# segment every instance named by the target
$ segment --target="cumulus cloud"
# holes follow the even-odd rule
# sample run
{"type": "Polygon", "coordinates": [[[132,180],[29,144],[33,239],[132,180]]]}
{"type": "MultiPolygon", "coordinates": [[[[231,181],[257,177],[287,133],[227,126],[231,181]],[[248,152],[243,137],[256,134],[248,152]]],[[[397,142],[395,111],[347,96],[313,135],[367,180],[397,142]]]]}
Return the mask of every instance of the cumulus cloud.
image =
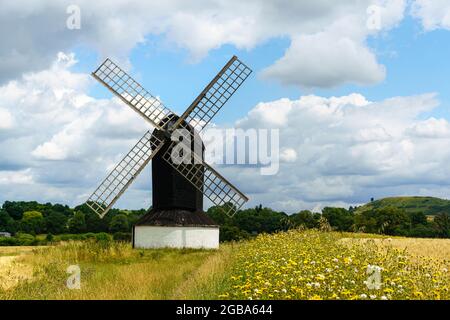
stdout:
{"type": "MultiPolygon", "coordinates": [[[[76,73],[69,70],[76,62],[74,55],[59,53],[49,69],[24,75],[21,79],[10,82],[0,87],[0,104],[6,106],[0,110],[2,126],[0,130],[0,148],[5,151],[0,154],[0,188],[1,200],[28,199],[38,199],[42,201],[56,201],[74,205],[85,201],[88,194],[107,174],[107,168],[119,161],[124,155],[149,128],[139,116],[116,98],[106,99],[97,99],[86,95],[87,89],[94,83],[87,74],[76,73]],[[15,121],[5,121],[11,118],[15,121]],[[7,129],[3,129],[8,122],[7,129]]],[[[126,198],[133,198],[139,205],[149,204],[150,175],[147,169],[141,178],[135,183],[126,198]],[[136,201],[136,193],[142,197],[136,201]]]]}
{"type": "Polygon", "coordinates": [[[386,72],[385,67],[378,63],[374,54],[366,47],[362,44],[349,38],[340,37],[333,34],[324,32],[319,34],[299,36],[293,39],[291,45],[282,58],[277,61],[271,66],[264,70],[262,74],[264,78],[271,78],[278,79],[283,85],[298,85],[306,87],[335,87],[345,82],[349,82],[362,85],[368,85],[380,82],[385,78],[386,72]],[[333,48],[333,54],[330,54],[330,48],[333,48]]]}
{"type": "Polygon", "coordinates": [[[188,2],[180,0],[172,0],[161,2],[145,2],[136,0],[98,1],[79,0],[75,2],[65,0],[54,2],[32,2],[19,1],[0,4],[0,33],[2,40],[0,51],[0,82],[18,78],[22,73],[46,69],[52,62],[54,55],[59,51],[70,51],[74,46],[91,48],[101,56],[112,56],[122,63],[127,62],[128,54],[138,44],[145,43],[148,36],[158,35],[170,46],[188,50],[191,62],[199,61],[211,50],[229,44],[241,49],[251,49],[274,38],[287,37],[292,41],[285,55],[264,72],[264,76],[298,86],[309,86],[328,87],[346,83],[371,84],[384,80],[385,68],[378,63],[374,54],[366,45],[367,38],[394,27],[402,20],[405,7],[405,0],[296,1],[222,0],[188,2]],[[81,16],[81,28],[72,30],[66,27],[67,7],[72,4],[79,5],[81,16]],[[371,17],[366,10],[372,5],[377,5],[380,23],[379,28],[369,28],[366,21],[371,17]]]}
{"type": "Polygon", "coordinates": [[[235,176],[235,182],[250,194],[252,204],[269,203],[275,207],[291,212],[303,208],[315,208],[327,205],[352,205],[366,202],[372,197],[376,198],[395,195],[422,194],[439,196],[449,185],[450,171],[446,165],[450,159],[450,146],[449,123],[446,119],[423,118],[425,114],[431,111],[439,104],[435,93],[406,97],[396,97],[371,103],[363,95],[355,94],[347,96],[326,98],[313,95],[303,96],[296,100],[283,99],[258,104],[245,118],[237,122],[237,126],[243,128],[278,128],[280,132],[280,144],[281,158],[288,156],[290,161],[282,161],[277,176],[261,176],[256,168],[223,167],[225,176],[235,176]],[[278,111],[282,116],[273,118],[278,111]]]}
{"type": "Polygon", "coordinates": [[[450,5],[449,1],[443,0],[415,0],[411,8],[412,15],[420,20],[425,30],[429,31],[442,28],[445,29],[450,29],[450,5]]]}
{"type": "Polygon", "coordinates": [[[4,130],[9,129],[13,126],[13,118],[11,114],[8,110],[4,108],[0,108],[0,130],[4,130]]]}

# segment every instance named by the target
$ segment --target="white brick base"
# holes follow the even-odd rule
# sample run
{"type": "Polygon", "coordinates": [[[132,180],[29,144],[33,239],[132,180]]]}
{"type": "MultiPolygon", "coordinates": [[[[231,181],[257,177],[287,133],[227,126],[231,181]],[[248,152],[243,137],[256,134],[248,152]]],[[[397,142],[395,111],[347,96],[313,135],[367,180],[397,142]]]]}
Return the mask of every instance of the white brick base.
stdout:
{"type": "Polygon", "coordinates": [[[152,226],[135,226],[134,231],[134,244],[135,248],[161,248],[165,247],[180,248],[194,248],[217,249],[219,246],[219,227],[174,227],[152,226]]]}

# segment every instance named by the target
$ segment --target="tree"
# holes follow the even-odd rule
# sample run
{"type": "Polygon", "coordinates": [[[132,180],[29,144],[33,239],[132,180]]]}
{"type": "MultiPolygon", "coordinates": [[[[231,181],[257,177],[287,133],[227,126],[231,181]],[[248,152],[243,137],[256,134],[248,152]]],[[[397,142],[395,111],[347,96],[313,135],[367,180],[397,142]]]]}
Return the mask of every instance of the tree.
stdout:
{"type": "Polygon", "coordinates": [[[5,201],[3,204],[2,208],[9,214],[9,216],[15,220],[20,220],[22,217],[24,211],[20,203],[8,201],[5,201]]]}
{"type": "MultiPolygon", "coordinates": [[[[355,225],[356,229],[369,233],[379,233],[391,235],[401,235],[405,236],[409,234],[411,227],[411,220],[409,215],[405,211],[405,210],[390,206],[381,208],[363,211],[355,216],[355,225]]],[[[422,219],[418,219],[419,222],[422,219]]]]}
{"type": "Polygon", "coordinates": [[[45,230],[45,221],[41,212],[37,211],[26,211],[25,213],[24,211],[22,218],[20,222],[20,230],[26,233],[34,234],[38,234],[44,232],[45,230]]]}
{"type": "Polygon", "coordinates": [[[219,238],[220,236],[220,242],[229,241],[237,241],[249,238],[250,236],[246,231],[240,230],[238,227],[234,226],[224,226],[220,228],[219,238]]]}
{"type": "Polygon", "coordinates": [[[98,214],[89,209],[85,214],[84,212],[86,226],[86,230],[90,232],[107,232],[108,230],[108,220],[110,213],[112,212],[108,213],[108,217],[100,218],[98,214]]]}
{"type": "Polygon", "coordinates": [[[328,223],[334,228],[335,228],[339,231],[351,231],[352,227],[354,223],[354,217],[353,213],[349,211],[344,208],[339,208],[325,207],[322,211],[322,216],[327,219],[328,223]]]}
{"type": "Polygon", "coordinates": [[[48,214],[49,215],[45,218],[46,222],[46,226],[47,232],[51,233],[52,234],[61,234],[66,232],[67,230],[67,223],[68,219],[63,213],[57,212],[52,212],[48,214]]]}
{"type": "Polygon", "coordinates": [[[73,217],[68,220],[68,224],[69,232],[74,233],[82,233],[86,231],[85,215],[81,212],[75,212],[73,216],[73,217]]]}
{"type": "Polygon", "coordinates": [[[118,214],[113,217],[109,225],[109,230],[112,232],[129,232],[129,225],[127,216],[124,214],[118,214]]]}
{"type": "Polygon", "coordinates": [[[303,226],[307,228],[313,228],[317,227],[318,223],[318,219],[311,211],[307,210],[303,210],[299,212],[299,213],[291,215],[291,220],[294,224],[295,227],[303,226]]]}
{"type": "Polygon", "coordinates": [[[433,222],[434,228],[437,235],[437,236],[442,237],[450,237],[450,214],[448,213],[441,213],[437,215],[436,215],[433,222]]]}
{"type": "Polygon", "coordinates": [[[11,233],[15,233],[17,230],[17,224],[14,219],[11,218],[8,213],[4,210],[0,209],[0,231],[5,231],[11,233]]]}

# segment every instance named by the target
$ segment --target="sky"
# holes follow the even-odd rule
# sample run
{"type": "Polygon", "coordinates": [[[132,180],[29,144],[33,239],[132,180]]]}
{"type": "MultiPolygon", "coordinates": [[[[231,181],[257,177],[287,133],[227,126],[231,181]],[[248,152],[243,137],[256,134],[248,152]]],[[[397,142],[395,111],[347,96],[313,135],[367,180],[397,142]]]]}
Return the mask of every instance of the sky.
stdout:
{"type": "MultiPolygon", "coordinates": [[[[90,76],[106,57],[112,58],[169,108],[180,114],[232,56],[237,55],[254,72],[213,120],[216,128],[279,129],[280,161],[279,169],[276,175],[261,175],[257,165],[212,165],[251,199],[246,206],[262,205],[290,213],[304,209],[319,210],[325,206],[349,206],[388,196],[415,195],[449,198],[450,190],[450,73],[450,2],[443,0],[390,0],[240,1],[236,0],[190,1],[79,1],[0,1],[0,201],[17,200],[64,203],[72,206],[83,203],[111,169],[150,127],[147,123],[90,76]]],[[[123,208],[138,208],[151,206],[151,173],[149,165],[115,206],[123,208]]]]}

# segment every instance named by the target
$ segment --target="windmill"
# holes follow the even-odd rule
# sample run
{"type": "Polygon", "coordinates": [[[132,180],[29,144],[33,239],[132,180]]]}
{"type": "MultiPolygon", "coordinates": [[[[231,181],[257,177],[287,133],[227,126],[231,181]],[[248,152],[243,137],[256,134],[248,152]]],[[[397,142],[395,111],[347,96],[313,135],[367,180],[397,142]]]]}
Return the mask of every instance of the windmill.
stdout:
{"type": "Polygon", "coordinates": [[[250,69],[234,55],[180,117],[165,106],[111,60],[107,58],[91,75],[156,128],[152,131],[148,130],[136,144],[108,175],[88,199],[86,204],[101,217],[105,215],[143,169],[152,159],[152,194],[153,200],[152,209],[133,226],[133,247],[190,247],[217,248],[219,241],[219,229],[215,222],[203,212],[203,194],[215,205],[221,206],[227,215],[231,216],[248,200],[246,196],[204,161],[204,145],[199,137],[200,133],[251,73],[250,69]]]}

